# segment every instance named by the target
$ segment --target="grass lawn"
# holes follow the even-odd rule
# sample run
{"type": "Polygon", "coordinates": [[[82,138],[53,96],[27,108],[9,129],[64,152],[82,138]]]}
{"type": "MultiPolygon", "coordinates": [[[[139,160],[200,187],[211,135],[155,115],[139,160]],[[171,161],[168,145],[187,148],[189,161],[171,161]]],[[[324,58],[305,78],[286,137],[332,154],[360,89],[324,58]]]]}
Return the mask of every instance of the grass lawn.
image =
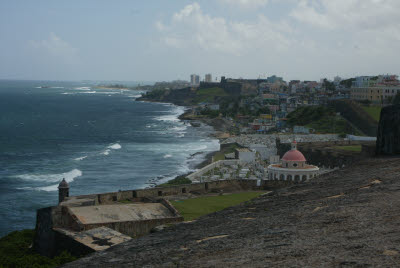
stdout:
{"type": "Polygon", "coordinates": [[[335,148],[343,150],[351,151],[356,152],[361,152],[362,148],[362,146],[360,145],[352,145],[348,146],[336,146],[335,148]]]}
{"type": "Polygon", "coordinates": [[[381,109],[383,109],[379,106],[362,106],[365,111],[369,114],[378,122],[379,122],[381,109]]]}
{"type": "Polygon", "coordinates": [[[217,196],[209,196],[177,201],[171,201],[172,205],[179,211],[186,221],[192,220],[204,215],[219,211],[225,208],[236,205],[254,198],[264,193],[265,192],[245,192],[241,193],[237,193],[225,195],[217,196]]]}
{"type": "Polygon", "coordinates": [[[221,88],[216,87],[212,88],[208,88],[200,89],[196,91],[196,95],[195,102],[199,103],[202,102],[213,102],[216,96],[217,97],[221,97],[230,96],[221,88]]]}
{"type": "Polygon", "coordinates": [[[228,147],[224,148],[223,150],[218,152],[214,154],[214,162],[225,159],[225,154],[234,153],[235,151],[235,149],[240,148],[240,147],[234,144],[233,144],[228,147]]]}

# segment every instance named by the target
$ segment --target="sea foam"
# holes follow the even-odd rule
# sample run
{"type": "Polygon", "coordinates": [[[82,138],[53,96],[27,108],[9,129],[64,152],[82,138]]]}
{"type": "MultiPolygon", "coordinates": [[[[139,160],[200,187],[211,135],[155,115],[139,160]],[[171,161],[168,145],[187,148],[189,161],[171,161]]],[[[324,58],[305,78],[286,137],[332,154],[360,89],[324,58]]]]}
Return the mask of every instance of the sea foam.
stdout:
{"type": "Polygon", "coordinates": [[[45,182],[53,182],[51,183],[58,182],[55,184],[47,186],[35,187],[27,187],[19,188],[17,189],[28,190],[50,191],[57,191],[58,189],[59,181],[60,183],[62,179],[64,179],[69,183],[73,181],[77,177],[82,176],[82,172],[78,169],[74,169],[68,172],[56,174],[29,174],[17,175],[16,177],[20,179],[28,181],[45,182]]]}

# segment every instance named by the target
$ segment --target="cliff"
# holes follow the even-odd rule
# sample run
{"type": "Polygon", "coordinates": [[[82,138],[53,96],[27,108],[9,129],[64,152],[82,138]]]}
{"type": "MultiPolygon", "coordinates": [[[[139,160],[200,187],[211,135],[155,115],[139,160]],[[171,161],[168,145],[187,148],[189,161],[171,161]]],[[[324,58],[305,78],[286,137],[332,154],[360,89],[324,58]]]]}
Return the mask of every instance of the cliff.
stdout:
{"type": "Polygon", "coordinates": [[[366,267],[371,266],[392,267],[400,262],[400,231],[398,224],[400,217],[400,183],[398,176],[400,158],[369,158],[354,165],[318,178],[308,183],[295,185],[258,198],[241,205],[202,217],[195,222],[181,223],[161,231],[114,247],[100,253],[93,254],[66,265],[64,267],[251,267],[333,267],[339,266],[366,267]]]}
{"type": "Polygon", "coordinates": [[[394,106],[389,106],[382,109],[381,112],[376,145],[376,152],[378,155],[387,154],[400,154],[400,105],[392,105],[394,106]]]}

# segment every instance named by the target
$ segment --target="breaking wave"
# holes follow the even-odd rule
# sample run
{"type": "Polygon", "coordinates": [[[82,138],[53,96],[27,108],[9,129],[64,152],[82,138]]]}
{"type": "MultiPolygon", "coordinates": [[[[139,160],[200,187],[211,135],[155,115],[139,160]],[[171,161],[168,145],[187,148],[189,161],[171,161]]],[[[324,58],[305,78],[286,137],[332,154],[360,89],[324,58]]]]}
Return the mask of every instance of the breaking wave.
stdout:
{"type": "Polygon", "coordinates": [[[59,183],[63,179],[65,179],[68,183],[72,182],[76,178],[82,176],[82,172],[78,169],[74,169],[68,172],[56,174],[28,174],[18,175],[14,177],[27,181],[44,182],[53,183],[57,183],[52,185],[47,186],[35,187],[28,187],[18,188],[16,189],[29,190],[52,191],[57,191],[59,183]]]}

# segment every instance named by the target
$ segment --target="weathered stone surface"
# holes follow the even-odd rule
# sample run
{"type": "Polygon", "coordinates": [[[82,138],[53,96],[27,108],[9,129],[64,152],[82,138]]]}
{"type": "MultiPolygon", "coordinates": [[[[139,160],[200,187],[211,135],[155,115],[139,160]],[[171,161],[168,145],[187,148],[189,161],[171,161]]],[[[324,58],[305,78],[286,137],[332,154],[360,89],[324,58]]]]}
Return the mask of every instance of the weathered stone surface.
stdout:
{"type": "Polygon", "coordinates": [[[400,245],[400,230],[397,225],[400,220],[400,180],[398,180],[400,158],[381,158],[363,160],[355,165],[323,176],[311,182],[292,186],[243,204],[201,218],[194,222],[177,224],[165,230],[123,243],[99,253],[92,254],[75,262],[65,265],[65,267],[339,267],[347,265],[354,267],[392,267],[400,263],[400,245]]]}
{"type": "Polygon", "coordinates": [[[378,155],[389,154],[400,154],[400,105],[392,105],[394,106],[389,106],[382,109],[380,119],[378,130],[377,140],[376,145],[376,152],[378,155]]]}

